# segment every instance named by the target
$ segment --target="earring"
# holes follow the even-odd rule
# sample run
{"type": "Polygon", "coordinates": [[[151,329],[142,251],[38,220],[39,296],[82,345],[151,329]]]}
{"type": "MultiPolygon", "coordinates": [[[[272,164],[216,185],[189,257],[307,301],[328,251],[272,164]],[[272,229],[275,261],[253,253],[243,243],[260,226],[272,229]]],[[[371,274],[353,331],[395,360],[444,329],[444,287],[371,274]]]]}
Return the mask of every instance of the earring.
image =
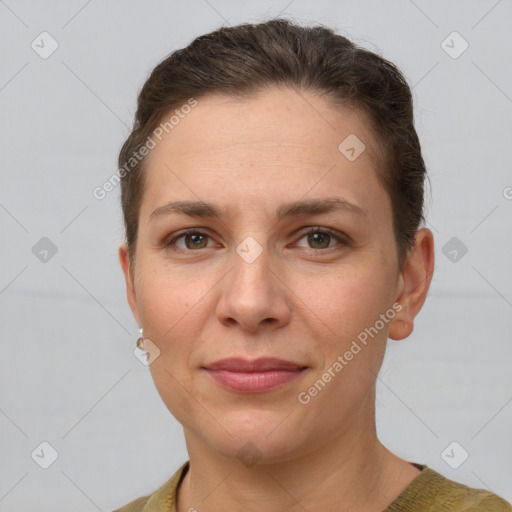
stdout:
{"type": "Polygon", "coordinates": [[[141,328],[139,329],[140,333],[140,337],[138,339],[137,338],[136,347],[142,350],[143,350],[143,347],[141,346],[144,340],[143,333],[143,328],[141,328]]]}

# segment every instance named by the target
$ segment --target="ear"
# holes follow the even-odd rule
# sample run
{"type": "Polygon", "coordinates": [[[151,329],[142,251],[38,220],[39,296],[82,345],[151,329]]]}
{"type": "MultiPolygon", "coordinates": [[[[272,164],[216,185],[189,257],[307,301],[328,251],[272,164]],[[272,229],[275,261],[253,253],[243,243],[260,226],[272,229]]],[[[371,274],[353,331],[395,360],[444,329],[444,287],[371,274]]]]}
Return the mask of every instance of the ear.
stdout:
{"type": "Polygon", "coordinates": [[[434,267],[434,240],[432,232],[425,227],[416,232],[415,243],[400,274],[396,301],[402,306],[390,323],[389,337],[395,340],[400,340],[408,337],[414,329],[414,319],[421,309],[424,303],[431,283],[434,267]]]}
{"type": "Polygon", "coordinates": [[[119,246],[119,259],[125,277],[127,298],[131,310],[139,326],[141,326],[140,317],[138,309],[137,301],[134,282],[133,265],[130,265],[130,260],[129,251],[125,242],[119,246]]]}

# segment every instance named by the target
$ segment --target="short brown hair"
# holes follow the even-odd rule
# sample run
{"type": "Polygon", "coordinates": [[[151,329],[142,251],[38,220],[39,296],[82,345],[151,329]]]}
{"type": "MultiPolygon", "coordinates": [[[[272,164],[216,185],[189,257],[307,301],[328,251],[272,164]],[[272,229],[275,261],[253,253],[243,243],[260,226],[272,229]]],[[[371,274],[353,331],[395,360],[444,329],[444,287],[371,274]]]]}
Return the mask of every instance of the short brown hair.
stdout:
{"type": "MultiPolygon", "coordinates": [[[[419,140],[414,127],[411,91],[401,72],[390,62],[370,51],[357,46],[346,38],[323,26],[303,27],[284,19],[274,19],[264,23],[224,27],[195,39],[187,47],[173,52],[155,67],[139,93],[133,129],[121,149],[118,162],[120,170],[132,156],[136,154],[168,113],[186,103],[192,97],[196,99],[209,93],[221,93],[237,96],[251,95],[271,85],[284,85],[308,92],[325,94],[333,101],[333,105],[341,104],[361,109],[367,116],[384,160],[378,175],[391,200],[393,215],[393,224],[400,268],[405,263],[408,251],[414,244],[416,232],[424,218],[423,214],[425,169],[419,140]]],[[[121,176],[121,198],[127,243],[132,263],[134,259],[138,228],[138,219],[144,187],[144,158],[131,169],[121,176]]]]}

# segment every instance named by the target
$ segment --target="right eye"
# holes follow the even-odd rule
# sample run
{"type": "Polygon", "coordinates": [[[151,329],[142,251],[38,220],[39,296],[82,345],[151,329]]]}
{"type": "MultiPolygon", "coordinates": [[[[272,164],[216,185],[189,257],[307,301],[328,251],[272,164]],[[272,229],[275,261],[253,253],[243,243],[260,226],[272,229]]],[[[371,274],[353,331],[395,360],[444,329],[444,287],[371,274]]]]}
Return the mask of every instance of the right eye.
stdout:
{"type": "Polygon", "coordinates": [[[176,249],[184,251],[193,251],[207,247],[208,239],[212,239],[209,235],[195,229],[188,229],[180,234],[164,242],[164,246],[172,250],[176,249]],[[180,244],[181,240],[184,243],[180,244]]]}

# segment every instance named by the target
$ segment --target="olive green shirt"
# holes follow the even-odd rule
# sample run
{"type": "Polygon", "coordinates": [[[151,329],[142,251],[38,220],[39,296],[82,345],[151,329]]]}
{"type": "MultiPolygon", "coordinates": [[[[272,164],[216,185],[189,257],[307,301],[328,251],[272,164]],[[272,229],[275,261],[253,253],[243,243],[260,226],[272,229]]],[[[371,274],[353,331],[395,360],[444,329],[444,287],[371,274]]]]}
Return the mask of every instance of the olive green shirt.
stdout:
{"type": "MultiPolygon", "coordinates": [[[[422,471],[395,500],[382,512],[512,512],[512,505],[494,494],[484,490],[473,489],[449,479],[424,465],[414,464],[422,471]]],[[[113,512],[176,512],[176,493],[178,487],[189,468],[188,460],[165,484],[152,494],[135,500],[113,512]]]]}

